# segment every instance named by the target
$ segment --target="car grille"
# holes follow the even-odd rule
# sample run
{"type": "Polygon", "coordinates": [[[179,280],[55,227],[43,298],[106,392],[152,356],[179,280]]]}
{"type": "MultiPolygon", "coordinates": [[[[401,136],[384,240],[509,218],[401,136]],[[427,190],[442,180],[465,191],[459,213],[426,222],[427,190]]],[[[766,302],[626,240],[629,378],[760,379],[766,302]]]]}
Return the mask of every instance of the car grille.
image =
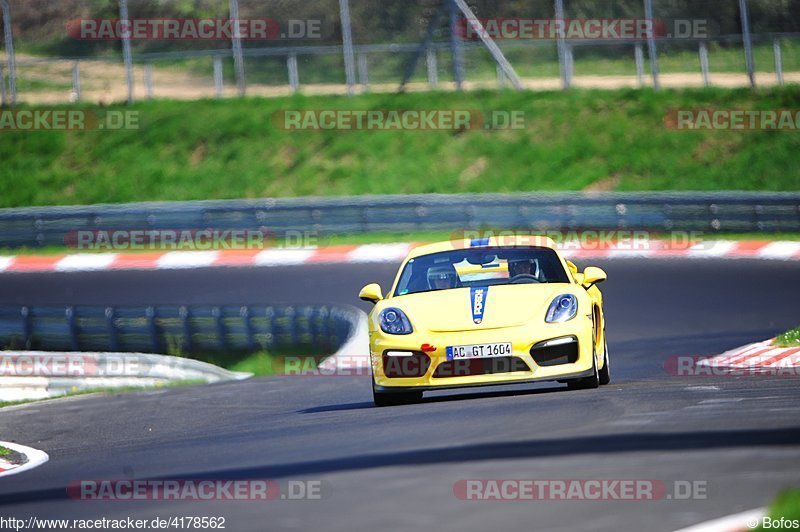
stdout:
{"type": "Polygon", "coordinates": [[[529,367],[520,357],[498,357],[492,358],[464,359],[444,362],[438,365],[433,375],[433,378],[441,378],[458,377],[524,371],[530,371],[529,367]]]}

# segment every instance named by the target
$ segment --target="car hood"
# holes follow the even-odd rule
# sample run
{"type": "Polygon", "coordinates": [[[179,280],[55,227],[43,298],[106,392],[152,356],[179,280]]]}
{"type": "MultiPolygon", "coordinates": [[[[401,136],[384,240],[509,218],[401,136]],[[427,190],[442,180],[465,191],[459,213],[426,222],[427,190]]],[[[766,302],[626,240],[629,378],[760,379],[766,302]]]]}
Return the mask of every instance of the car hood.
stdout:
{"type": "Polygon", "coordinates": [[[393,306],[402,309],[416,329],[424,329],[434,332],[449,332],[519,326],[533,319],[543,320],[548,307],[554,297],[564,293],[572,293],[572,286],[568,284],[552,283],[542,284],[495,285],[485,288],[482,297],[475,294],[476,289],[465,288],[409,294],[392,298],[387,301],[387,306],[393,306]],[[482,299],[484,315],[480,316],[480,302],[476,307],[475,298],[482,299]]]}

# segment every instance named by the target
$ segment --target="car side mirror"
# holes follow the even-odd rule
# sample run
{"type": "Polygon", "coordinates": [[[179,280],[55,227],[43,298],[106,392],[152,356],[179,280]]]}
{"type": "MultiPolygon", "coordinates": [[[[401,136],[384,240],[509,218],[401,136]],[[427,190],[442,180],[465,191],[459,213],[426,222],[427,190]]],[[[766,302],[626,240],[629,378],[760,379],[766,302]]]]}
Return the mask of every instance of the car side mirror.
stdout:
{"type": "Polygon", "coordinates": [[[375,303],[383,299],[382,291],[380,286],[376,283],[372,283],[367,285],[362,288],[359,294],[359,299],[370,302],[375,303]]]}
{"type": "Polygon", "coordinates": [[[594,284],[607,280],[607,274],[601,268],[591,266],[586,268],[583,273],[583,279],[581,283],[586,289],[590,288],[594,284]]]}

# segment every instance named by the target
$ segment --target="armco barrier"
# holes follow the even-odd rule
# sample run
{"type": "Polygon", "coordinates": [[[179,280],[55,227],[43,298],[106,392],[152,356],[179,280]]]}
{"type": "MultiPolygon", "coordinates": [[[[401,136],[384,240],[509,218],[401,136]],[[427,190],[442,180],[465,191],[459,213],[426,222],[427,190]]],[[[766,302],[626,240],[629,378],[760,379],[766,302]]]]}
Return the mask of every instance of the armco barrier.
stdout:
{"type": "Polygon", "coordinates": [[[800,193],[692,192],[649,192],[645,193],[552,193],[421,195],[286,198],[278,199],[137,203],[130,204],[0,209],[0,247],[64,246],[74,242],[76,231],[121,230],[163,230],[244,229],[282,236],[289,231],[313,231],[320,234],[472,229],[520,229],[543,230],[595,229],[599,230],[628,229],[657,231],[750,232],[781,232],[800,231],[800,193]]]}
{"type": "Polygon", "coordinates": [[[237,306],[173,306],[105,307],[72,306],[68,307],[0,307],[0,348],[22,350],[134,352],[181,354],[265,350],[306,349],[315,354],[333,353],[351,337],[358,323],[359,310],[344,306],[283,306],[241,305],[237,306]]]}
{"type": "Polygon", "coordinates": [[[129,387],[133,388],[158,386],[173,383],[194,381],[211,383],[244,379],[250,377],[250,373],[234,372],[203,362],[182,357],[137,353],[58,353],[34,351],[2,351],[0,355],[0,402],[50,398],[80,391],[129,387]]]}

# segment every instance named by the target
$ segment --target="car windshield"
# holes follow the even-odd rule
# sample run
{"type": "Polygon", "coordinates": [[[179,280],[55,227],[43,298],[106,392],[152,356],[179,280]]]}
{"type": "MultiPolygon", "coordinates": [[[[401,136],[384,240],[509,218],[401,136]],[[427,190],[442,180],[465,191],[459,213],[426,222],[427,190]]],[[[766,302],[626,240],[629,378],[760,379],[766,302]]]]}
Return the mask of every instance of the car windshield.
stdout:
{"type": "Polygon", "coordinates": [[[401,274],[394,295],[398,296],[415,293],[475,286],[488,286],[506,284],[551,283],[569,283],[567,274],[554,249],[539,247],[493,247],[456,250],[430,254],[412,258],[406,264],[401,274]]]}

